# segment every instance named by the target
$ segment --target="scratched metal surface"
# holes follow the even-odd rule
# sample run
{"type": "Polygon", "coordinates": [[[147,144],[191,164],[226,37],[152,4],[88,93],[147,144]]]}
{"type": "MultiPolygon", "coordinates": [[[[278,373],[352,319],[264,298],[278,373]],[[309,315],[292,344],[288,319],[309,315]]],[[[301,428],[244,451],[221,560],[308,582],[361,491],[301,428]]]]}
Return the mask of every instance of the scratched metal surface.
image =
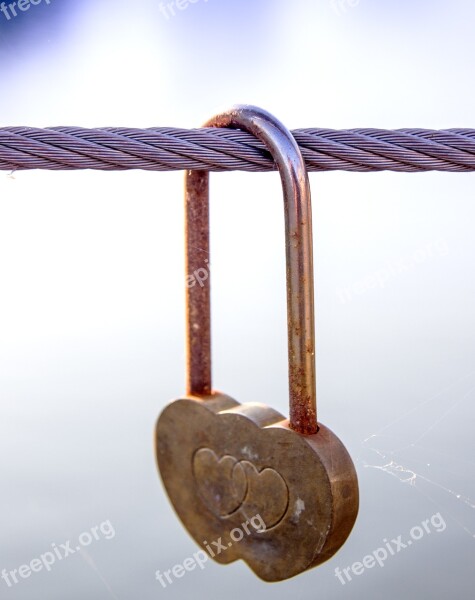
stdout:
{"type": "MultiPolygon", "coordinates": [[[[475,526],[475,484],[473,475],[474,363],[474,176],[470,174],[326,173],[311,175],[314,209],[318,402],[320,419],[342,438],[354,458],[360,479],[361,507],[356,527],[343,549],[327,564],[279,585],[263,584],[241,562],[225,567],[210,562],[163,587],[156,578],[198,551],[168,505],[153,462],[153,425],[161,408],[184,390],[183,176],[179,173],[37,173],[0,174],[0,566],[13,583],[0,578],[0,596],[17,600],[197,598],[328,599],[382,597],[393,599],[468,597],[475,584],[472,563],[475,526]],[[22,578],[17,569],[56,548],[60,554],[52,567],[22,578]]],[[[270,110],[289,127],[474,127],[473,82],[467,75],[475,42],[471,32],[475,9],[466,2],[296,1],[196,2],[172,16],[155,1],[44,2],[8,19],[0,12],[0,125],[197,126],[219,109],[237,102],[251,102],[270,110]]],[[[286,412],[285,267],[280,183],[275,173],[211,175],[214,379],[218,387],[243,402],[259,400],[286,412]]]]}

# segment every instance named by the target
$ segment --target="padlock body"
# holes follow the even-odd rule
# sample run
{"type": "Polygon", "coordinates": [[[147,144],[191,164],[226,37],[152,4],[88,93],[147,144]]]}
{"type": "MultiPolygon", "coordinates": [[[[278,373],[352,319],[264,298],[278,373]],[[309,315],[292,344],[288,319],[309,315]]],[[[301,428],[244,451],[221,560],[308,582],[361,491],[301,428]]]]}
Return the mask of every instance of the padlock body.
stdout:
{"type": "Polygon", "coordinates": [[[292,430],[284,416],[268,406],[256,403],[242,404],[223,394],[215,393],[207,399],[190,396],[174,401],[165,408],[158,420],[156,430],[156,453],[159,470],[165,487],[176,512],[195,541],[217,562],[225,564],[241,559],[264,581],[280,581],[296,575],[329,559],[345,542],[354,524],[358,510],[358,482],[353,462],[340,439],[321,423],[317,434],[304,436],[292,430]]]}

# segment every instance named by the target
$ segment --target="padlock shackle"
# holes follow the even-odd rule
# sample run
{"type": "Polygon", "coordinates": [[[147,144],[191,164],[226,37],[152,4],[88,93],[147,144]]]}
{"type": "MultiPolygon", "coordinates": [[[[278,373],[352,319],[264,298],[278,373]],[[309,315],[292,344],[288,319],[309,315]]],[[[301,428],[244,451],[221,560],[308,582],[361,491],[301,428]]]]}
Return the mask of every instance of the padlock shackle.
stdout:
{"type": "MultiPolygon", "coordinates": [[[[290,427],[301,434],[313,434],[318,432],[316,406],[314,292],[311,195],[307,171],[299,148],[290,132],[274,117],[262,109],[245,105],[238,105],[208,121],[203,127],[225,127],[244,130],[254,135],[263,142],[272,155],[280,173],[283,188],[285,219],[287,290],[288,342],[290,427]]],[[[204,268],[208,277],[198,285],[187,280],[186,304],[187,310],[187,393],[196,396],[212,396],[211,357],[210,297],[210,281],[209,262],[209,171],[187,171],[185,178],[186,250],[186,273],[188,277],[204,268]]]]}

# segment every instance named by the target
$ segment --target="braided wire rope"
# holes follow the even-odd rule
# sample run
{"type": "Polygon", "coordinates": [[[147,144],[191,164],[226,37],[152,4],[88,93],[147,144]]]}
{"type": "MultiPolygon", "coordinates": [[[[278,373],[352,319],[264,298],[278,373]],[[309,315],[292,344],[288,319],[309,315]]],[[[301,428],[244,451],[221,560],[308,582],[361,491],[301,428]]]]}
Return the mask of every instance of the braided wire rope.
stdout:
{"type": "MultiPolygon", "coordinates": [[[[270,171],[276,168],[271,156],[262,143],[253,136],[243,131],[223,128],[182,129],[161,127],[144,129],[113,127],[91,129],[76,127],[33,128],[29,127],[1,127],[0,132],[0,170],[12,171],[34,169],[59,170],[93,169],[110,171],[136,169],[155,171],[190,170],[229,171],[270,171]]],[[[358,129],[338,130],[315,128],[304,128],[292,132],[302,152],[308,171],[323,171],[338,170],[364,172],[385,170],[403,172],[444,171],[462,172],[475,170],[475,130],[462,128],[441,130],[415,129],[384,130],[380,129],[358,129]]]]}

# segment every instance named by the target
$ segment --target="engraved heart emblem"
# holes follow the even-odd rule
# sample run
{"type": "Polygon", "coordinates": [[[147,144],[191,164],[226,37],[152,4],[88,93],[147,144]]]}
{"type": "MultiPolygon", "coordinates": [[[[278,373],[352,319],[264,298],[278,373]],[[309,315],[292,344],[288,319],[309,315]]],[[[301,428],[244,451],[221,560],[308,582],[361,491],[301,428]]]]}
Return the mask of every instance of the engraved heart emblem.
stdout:
{"type": "Polygon", "coordinates": [[[226,455],[219,459],[213,451],[207,448],[201,448],[194,454],[193,463],[193,473],[200,496],[209,509],[218,517],[224,517],[228,516],[240,508],[247,491],[247,483],[245,471],[234,457],[226,455]]]}
{"type": "Polygon", "coordinates": [[[252,462],[245,460],[239,461],[230,455],[226,455],[219,459],[215,452],[208,448],[202,448],[195,452],[193,459],[193,473],[200,496],[209,509],[218,517],[226,517],[237,511],[241,512],[243,516],[249,519],[256,515],[260,515],[265,524],[267,529],[272,528],[283,518],[288,506],[288,488],[283,478],[274,469],[267,467],[259,471],[252,462]]]}

